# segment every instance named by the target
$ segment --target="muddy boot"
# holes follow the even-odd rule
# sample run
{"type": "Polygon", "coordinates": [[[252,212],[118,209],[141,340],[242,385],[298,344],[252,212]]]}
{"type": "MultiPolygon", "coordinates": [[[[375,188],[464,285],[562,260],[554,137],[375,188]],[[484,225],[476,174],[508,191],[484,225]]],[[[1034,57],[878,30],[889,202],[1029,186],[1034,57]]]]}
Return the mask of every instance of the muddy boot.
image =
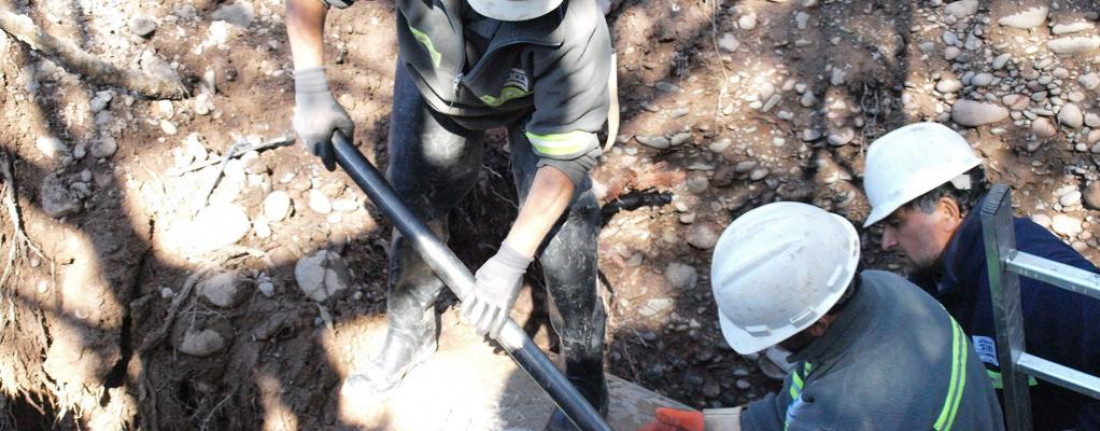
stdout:
{"type": "MultiPolygon", "coordinates": [[[[433,303],[444,284],[415,252],[410,243],[399,234],[395,234],[392,249],[395,253],[390,266],[390,282],[387,299],[387,334],[381,351],[345,381],[345,390],[366,390],[372,392],[385,392],[395,387],[408,372],[431,356],[437,348],[437,334],[438,320],[433,303]]],[[[440,224],[434,224],[433,230],[446,236],[440,224]]]]}

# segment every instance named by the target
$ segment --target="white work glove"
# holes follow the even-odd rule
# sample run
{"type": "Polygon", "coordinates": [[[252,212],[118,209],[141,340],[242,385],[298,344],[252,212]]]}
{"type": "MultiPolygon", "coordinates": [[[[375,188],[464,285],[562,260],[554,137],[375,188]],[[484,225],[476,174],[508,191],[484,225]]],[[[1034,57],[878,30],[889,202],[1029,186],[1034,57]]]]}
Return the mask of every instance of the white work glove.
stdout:
{"type": "Polygon", "coordinates": [[[475,286],[463,301],[462,314],[465,321],[473,325],[479,335],[489,334],[495,339],[509,317],[509,313],[515,302],[526,269],[533,259],[525,256],[511,248],[507,243],[503,243],[499,251],[477,270],[475,277],[475,286]]]}
{"type": "Polygon", "coordinates": [[[295,131],[312,154],[321,158],[323,164],[328,171],[335,170],[335,152],[331,141],[334,132],[339,129],[348,140],[353,139],[354,126],[347,112],[335,99],[329,90],[323,67],[314,67],[295,71],[295,99],[296,103],[293,122],[295,131]]]}

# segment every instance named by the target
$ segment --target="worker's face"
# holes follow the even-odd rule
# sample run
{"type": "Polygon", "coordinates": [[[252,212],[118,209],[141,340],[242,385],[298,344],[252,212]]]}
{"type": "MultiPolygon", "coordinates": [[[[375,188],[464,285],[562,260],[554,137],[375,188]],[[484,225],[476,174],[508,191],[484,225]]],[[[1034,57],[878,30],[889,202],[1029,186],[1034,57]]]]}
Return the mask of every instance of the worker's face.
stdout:
{"type": "Polygon", "coordinates": [[[884,221],[882,237],[882,249],[899,252],[905,260],[907,270],[910,274],[931,269],[936,264],[962,219],[954,199],[943,197],[938,201],[931,214],[917,207],[903,207],[896,211],[884,221]]]}

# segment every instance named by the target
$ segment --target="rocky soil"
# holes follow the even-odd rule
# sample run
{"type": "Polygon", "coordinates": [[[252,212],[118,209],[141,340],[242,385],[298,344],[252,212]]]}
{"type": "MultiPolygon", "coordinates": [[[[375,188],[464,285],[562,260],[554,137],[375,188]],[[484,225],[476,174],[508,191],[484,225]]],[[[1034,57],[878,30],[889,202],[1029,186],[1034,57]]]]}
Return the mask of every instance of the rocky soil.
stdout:
{"type": "MultiPolygon", "coordinates": [[[[384,281],[390,224],[342,172],[329,173],[289,138],[293,81],[280,0],[101,1],[35,2],[0,0],[0,5],[27,16],[43,29],[121,67],[181,78],[193,91],[186,100],[147,100],[121,88],[96,86],[0,32],[0,140],[14,174],[3,182],[2,243],[5,270],[0,278],[0,429],[209,429],[350,428],[333,395],[353,364],[367,356],[362,325],[384,318],[384,281]],[[17,206],[25,237],[15,227],[17,206]]],[[[757,370],[756,358],[734,354],[721,338],[709,286],[710,252],[725,224],[751,208],[780,199],[810,202],[860,223],[869,210],[861,186],[863,152],[874,138],[895,127],[917,121],[939,121],[958,129],[986,160],[991,179],[1013,185],[1018,212],[1048,227],[1094,262],[1100,263],[1100,30],[1096,29],[1100,6],[1090,0],[1001,2],[761,0],[691,2],[627,0],[608,16],[618,58],[623,126],[594,177],[606,217],[600,239],[602,284],[609,311],[607,364],[613,373],[697,407],[738,405],[777,387],[757,370]]],[[[349,10],[331,12],[327,34],[330,84],[357,124],[355,141],[369,158],[384,167],[395,50],[393,4],[362,1],[349,10]]],[[[493,253],[516,209],[502,133],[493,133],[478,186],[452,216],[451,246],[472,267],[493,253]]],[[[515,317],[551,350],[541,284],[535,270],[515,317]]],[[[895,256],[879,251],[878,233],[862,230],[868,266],[899,271],[895,256]]],[[[436,306],[442,313],[457,301],[445,294],[436,306]]]]}

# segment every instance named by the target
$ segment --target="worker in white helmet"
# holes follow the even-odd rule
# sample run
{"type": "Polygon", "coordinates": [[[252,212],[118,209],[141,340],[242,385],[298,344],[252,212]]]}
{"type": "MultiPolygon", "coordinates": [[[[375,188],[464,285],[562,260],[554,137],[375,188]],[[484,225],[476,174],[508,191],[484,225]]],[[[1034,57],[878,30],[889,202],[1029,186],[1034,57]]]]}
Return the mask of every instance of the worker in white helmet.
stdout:
{"type": "Polygon", "coordinates": [[[711,279],[722,334],[733,349],[744,355],[778,344],[793,352],[788,359],[796,364],[781,390],[743,407],[697,411],[658,409],[656,421],[641,429],[647,431],[686,430],[948,430],[1003,430],[1002,413],[981,364],[962,330],[934,299],[909,282],[893,273],[871,270],[859,272],[860,243],[853,225],[841,217],[802,203],[772,203],[745,213],[728,227],[718,241],[712,262],[711,279]]]}
{"type": "MultiPolygon", "coordinates": [[[[551,322],[560,339],[563,373],[594,408],[605,414],[608,395],[603,363],[606,316],[597,290],[599,210],[589,174],[602,153],[597,134],[607,120],[611,104],[612,44],[601,6],[594,0],[394,0],[398,49],[389,136],[387,177],[410,210],[446,240],[446,218],[478,181],[485,131],[502,126],[507,128],[511,167],[520,208],[497,252],[475,272],[475,285],[462,301],[463,317],[482,334],[497,335],[509,317],[528,267],[538,258],[551,300],[551,322]]],[[[378,353],[359,364],[343,385],[344,393],[353,399],[373,398],[396,387],[407,372],[433,354],[437,346],[438,317],[434,305],[443,283],[403,236],[395,232],[390,251],[386,336],[378,353]]],[[[331,137],[338,131],[350,139],[354,134],[352,120],[329,89],[323,58],[323,40],[342,37],[322,34],[330,7],[348,8],[355,0],[287,0],[287,31],[295,67],[295,131],[313,154],[331,171],[336,163],[331,137]]],[[[575,429],[560,409],[552,414],[548,429],[575,429]]],[[[351,50],[371,50],[373,46],[354,46],[351,50]]]]}
{"type": "MultiPolygon", "coordinates": [[[[948,127],[935,123],[918,123],[897,129],[874,141],[867,152],[864,185],[872,210],[863,226],[882,225],[882,248],[897,251],[904,257],[910,278],[940,301],[969,335],[997,390],[1002,388],[982,229],[978,210],[988,189],[979,158],[964,138],[948,127]]],[[[1096,375],[1100,373],[1100,301],[1071,293],[1031,278],[1021,277],[1020,282],[1026,349],[1029,353],[1096,375]]],[[[1037,430],[1100,429],[1100,404],[1077,392],[1031,379],[1032,422],[1037,430]]],[[[1098,270],[1070,246],[1028,218],[1015,218],[1014,223],[1017,248],[1025,252],[1092,272],[1098,270]]]]}

